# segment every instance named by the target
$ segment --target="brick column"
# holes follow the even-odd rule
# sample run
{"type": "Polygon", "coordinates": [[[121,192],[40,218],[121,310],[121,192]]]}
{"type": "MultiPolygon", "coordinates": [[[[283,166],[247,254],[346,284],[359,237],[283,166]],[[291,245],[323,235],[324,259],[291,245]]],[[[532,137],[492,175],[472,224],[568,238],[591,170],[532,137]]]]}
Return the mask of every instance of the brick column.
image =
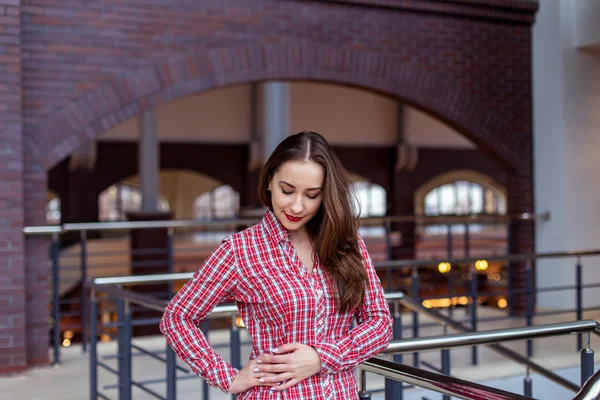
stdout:
{"type": "Polygon", "coordinates": [[[4,50],[0,56],[0,242],[0,373],[18,372],[25,369],[27,364],[26,337],[26,300],[23,226],[24,224],[22,121],[21,60],[20,35],[20,0],[0,0],[0,41],[4,50]]]}

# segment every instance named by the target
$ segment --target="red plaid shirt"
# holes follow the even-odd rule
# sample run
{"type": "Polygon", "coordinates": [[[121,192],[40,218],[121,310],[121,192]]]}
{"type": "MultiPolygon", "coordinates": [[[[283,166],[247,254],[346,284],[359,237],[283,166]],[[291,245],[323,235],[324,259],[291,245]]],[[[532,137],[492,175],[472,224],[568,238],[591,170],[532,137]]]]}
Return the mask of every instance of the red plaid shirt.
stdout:
{"type": "Polygon", "coordinates": [[[359,239],[360,249],[368,275],[364,304],[354,312],[341,314],[337,312],[334,292],[327,284],[322,266],[317,260],[310,275],[288,239],[287,231],[272,212],[267,211],[261,223],[224,239],[219,247],[212,253],[192,279],[184,285],[167,307],[161,322],[161,329],[178,356],[211,385],[226,392],[238,371],[214,351],[198,327],[216,305],[222,301],[235,300],[242,318],[253,340],[251,360],[284,344],[297,342],[312,346],[318,351],[322,364],[321,372],[282,392],[273,392],[267,387],[255,387],[239,395],[239,400],[256,399],[358,399],[358,390],[354,369],[356,365],[385,349],[390,341],[392,332],[391,315],[380,283],[363,241],[359,239]],[[354,317],[358,325],[352,327],[354,317]]]}

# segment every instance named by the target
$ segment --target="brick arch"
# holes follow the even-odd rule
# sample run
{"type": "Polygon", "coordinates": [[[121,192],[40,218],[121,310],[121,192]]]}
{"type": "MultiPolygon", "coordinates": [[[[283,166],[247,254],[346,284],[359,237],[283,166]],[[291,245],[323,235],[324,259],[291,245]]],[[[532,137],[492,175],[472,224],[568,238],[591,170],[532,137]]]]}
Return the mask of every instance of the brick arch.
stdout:
{"type": "Polygon", "coordinates": [[[273,79],[322,81],[358,87],[398,98],[439,118],[453,127],[470,139],[489,155],[507,167],[518,170],[521,148],[515,144],[511,149],[501,140],[509,131],[498,115],[480,105],[477,99],[452,80],[411,65],[391,56],[345,47],[334,47],[305,43],[253,44],[205,50],[189,55],[183,55],[131,73],[83,95],[57,112],[38,129],[33,129],[25,142],[28,151],[47,170],[83,144],[121,123],[159,105],[197,93],[230,85],[273,79]]]}

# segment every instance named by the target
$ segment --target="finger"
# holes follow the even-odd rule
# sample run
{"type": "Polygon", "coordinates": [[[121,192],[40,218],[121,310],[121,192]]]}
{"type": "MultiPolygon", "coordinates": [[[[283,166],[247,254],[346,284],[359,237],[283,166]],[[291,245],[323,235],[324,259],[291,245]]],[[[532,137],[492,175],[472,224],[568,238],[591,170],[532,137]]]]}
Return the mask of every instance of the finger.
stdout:
{"type": "Polygon", "coordinates": [[[290,381],[284,383],[281,385],[273,387],[271,390],[278,391],[282,391],[287,389],[295,385],[300,382],[300,380],[296,378],[292,379],[288,380],[290,381]]]}
{"type": "Polygon", "coordinates": [[[290,370],[290,366],[286,364],[263,364],[259,367],[255,367],[252,372],[262,372],[277,373],[286,372],[290,370]]]}
{"type": "Polygon", "coordinates": [[[287,361],[288,357],[285,355],[275,355],[263,354],[261,360],[262,360],[262,364],[285,364],[287,361]]]}
{"type": "Polygon", "coordinates": [[[293,377],[292,373],[285,373],[279,374],[274,376],[261,378],[259,380],[260,383],[273,383],[282,382],[286,380],[294,378],[293,377]]]}
{"type": "Polygon", "coordinates": [[[300,349],[301,345],[300,343],[291,343],[289,344],[285,344],[281,346],[277,349],[274,349],[273,352],[279,354],[283,354],[293,352],[299,349],[300,349]]]}

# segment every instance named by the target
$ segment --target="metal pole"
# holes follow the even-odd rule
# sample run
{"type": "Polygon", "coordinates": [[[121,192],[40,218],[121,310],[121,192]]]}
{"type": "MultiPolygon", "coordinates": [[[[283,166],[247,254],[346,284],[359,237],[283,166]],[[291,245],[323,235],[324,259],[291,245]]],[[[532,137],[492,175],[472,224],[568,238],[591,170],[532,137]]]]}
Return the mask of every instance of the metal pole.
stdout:
{"type": "MultiPolygon", "coordinates": [[[[209,398],[209,386],[206,380],[202,380],[202,399],[204,400],[208,400],[209,398]]],[[[207,319],[203,321],[201,325],[201,329],[203,333],[207,339],[208,341],[209,327],[209,320],[207,319]]]]}
{"type": "MultiPolygon", "coordinates": [[[[168,232],[167,258],[167,263],[168,273],[174,273],[174,256],[173,241],[174,229],[169,227],[168,232]]],[[[175,295],[174,288],[174,283],[172,280],[168,285],[168,298],[169,300],[175,295]]]]}
{"type": "MultiPolygon", "coordinates": [[[[414,266],[412,273],[413,295],[414,300],[420,303],[419,294],[419,288],[418,267],[414,266]]],[[[416,311],[412,313],[413,318],[413,322],[412,326],[413,336],[415,338],[419,337],[419,315],[416,311]]],[[[415,367],[419,367],[419,352],[414,352],[413,355],[413,364],[415,367]]]]}
{"type": "Polygon", "coordinates": [[[167,351],[166,349],[167,357],[167,400],[176,400],[177,395],[176,388],[176,356],[174,352],[167,342],[167,351]]]}
{"type": "Polygon", "coordinates": [[[59,285],[59,237],[57,233],[52,236],[51,256],[52,260],[52,270],[53,292],[53,356],[54,354],[53,365],[60,365],[60,308],[59,285]]]}
{"type": "Polygon", "coordinates": [[[391,223],[390,221],[386,219],[384,224],[385,230],[386,249],[386,253],[387,259],[388,261],[392,260],[392,253],[391,232],[391,223]]]}
{"type": "MultiPolygon", "coordinates": [[[[513,292],[514,288],[513,279],[513,263],[510,261],[508,261],[508,306],[509,316],[514,316],[513,292]]],[[[511,249],[512,249],[511,240],[512,237],[511,232],[511,221],[506,222],[507,236],[507,248],[506,250],[508,255],[512,254],[511,249]]]]}
{"type": "Polygon", "coordinates": [[[371,394],[367,391],[367,387],[366,371],[362,370],[360,372],[360,386],[359,399],[362,400],[370,400],[371,398],[371,394]]]}
{"type": "Polygon", "coordinates": [[[129,301],[125,299],[124,314],[124,347],[123,361],[124,369],[124,400],[132,400],[132,386],[131,379],[132,381],[131,357],[132,323],[132,316],[129,301]]]}
{"type": "MultiPolygon", "coordinates": [[[[442,348],[441,353],[442,371],[441,369],[442,374],[447,375],[445,376],[450,376],[450,350],[448,349],[443,349],[442,348]]],[[[451,396],[444,394],[442,397],[443,400],[451,400],[451,396]]],[[[444,334],[445,335],[447,335],[447,324],[444,324],[443,328],[444,334]]]]}
{"type": "MultiPolygon", "coordinates": [[[[526,316],[527,326],[531,326],[533,321],[533,284],[531,261],[529,258],[526,262],[526,286],[527,284],[526,293],[526,316]]],[[[527,342],[527,353],[528,357],[533,357],[533,343],[530,338],[527,342]]]]}
{"type": "MultiPolygon", "coordinates": [[[[582,272],[581,257],[577,257],[576,272],[576,317],[578,321],[582,320],[583,299],[582,298],[582,272]]],[[[583,338],[581,334],[577,334],[577,349],[579,350],[583,348],[583,338]]]]}
{"type": "Polygon", "coordinates": [[[524,395],[528,397],[532,397],[532,380],[530,374],[530,369],[528,366],[526,369],[526,375],[524,379],[524,395]]]}
{"type": "MultiPolygon", "coordinates": [[[[385,379],[385,400],[402,400],[403,396],[403,383],[392,379],[385,379]]],[[[402,340],[402,330],[401,307],[400,301],[395,300],[393,303],[394,308],[393,313],[393,340],[402,340]]],[[[403,358],[402,354],[394,354],[393,357],[394,362],[403,363],[403,358]]]]}
{"type": "MultiPolygon", "coordinates": [[[[239,329],[236,323],[236,319],[235,315],[232,315],[232,322],[230,330],[230,343],[231,359],[231,363],[234,368],[241,369],[240,340],[240,334],[239,329]]],[[[238,397],[236,395],[232,395],[232,399],[234,400],[238,397]]]]}
{"type": "Polygon", "coordinates": [[[96,319],[97,311],[97,302],[95,294],[95,290],[91,289],[90,316],[90,384],[90,400],[97,400],[97,332],[97,317],[96,319]]]}
{"type": "Polygon", "coordinates": [[[594,352],[591,348],[590,337],[590,332],[585,332],[585,347],[581,351],[581,385],[583,386],[586,381],[594,374],[594,352]]]}
{"type": "MultiPolygon", "coordinates": [[[[471,325],[473,331],[477,331],[477,327],[478,323],[477,318],[478,289],[478,278],[475,266],[473,263],[470,267],[471,275],[471,325]]],[[[478,356],[477,347],[473,346],[471,350],[472,350],[472,365],[478,365],[478,356]]]]}
{"type": "MultiPolygon", "coordinates": [[[[453,312],[452,299],[454,295],[452,273],[452,269],[448,273],[448,296],[451,303],[448,309],[449,315],[451,317],[453,316],[453,312]]],[[[447,229],[448,229],[447,242],[447,257],[450,261],[453,257],[452,234],[451,229],[452,225],[448,224],[447,229]]]]}
{"type": "Polygon", "coordinates": [[[87,296],[85,285],[86,280],[87,282],[87,238],[86,231],[80,231],[81,255],[81,322],[82,346],[82,351],[85,352],[87,351],[87,296]]]}

